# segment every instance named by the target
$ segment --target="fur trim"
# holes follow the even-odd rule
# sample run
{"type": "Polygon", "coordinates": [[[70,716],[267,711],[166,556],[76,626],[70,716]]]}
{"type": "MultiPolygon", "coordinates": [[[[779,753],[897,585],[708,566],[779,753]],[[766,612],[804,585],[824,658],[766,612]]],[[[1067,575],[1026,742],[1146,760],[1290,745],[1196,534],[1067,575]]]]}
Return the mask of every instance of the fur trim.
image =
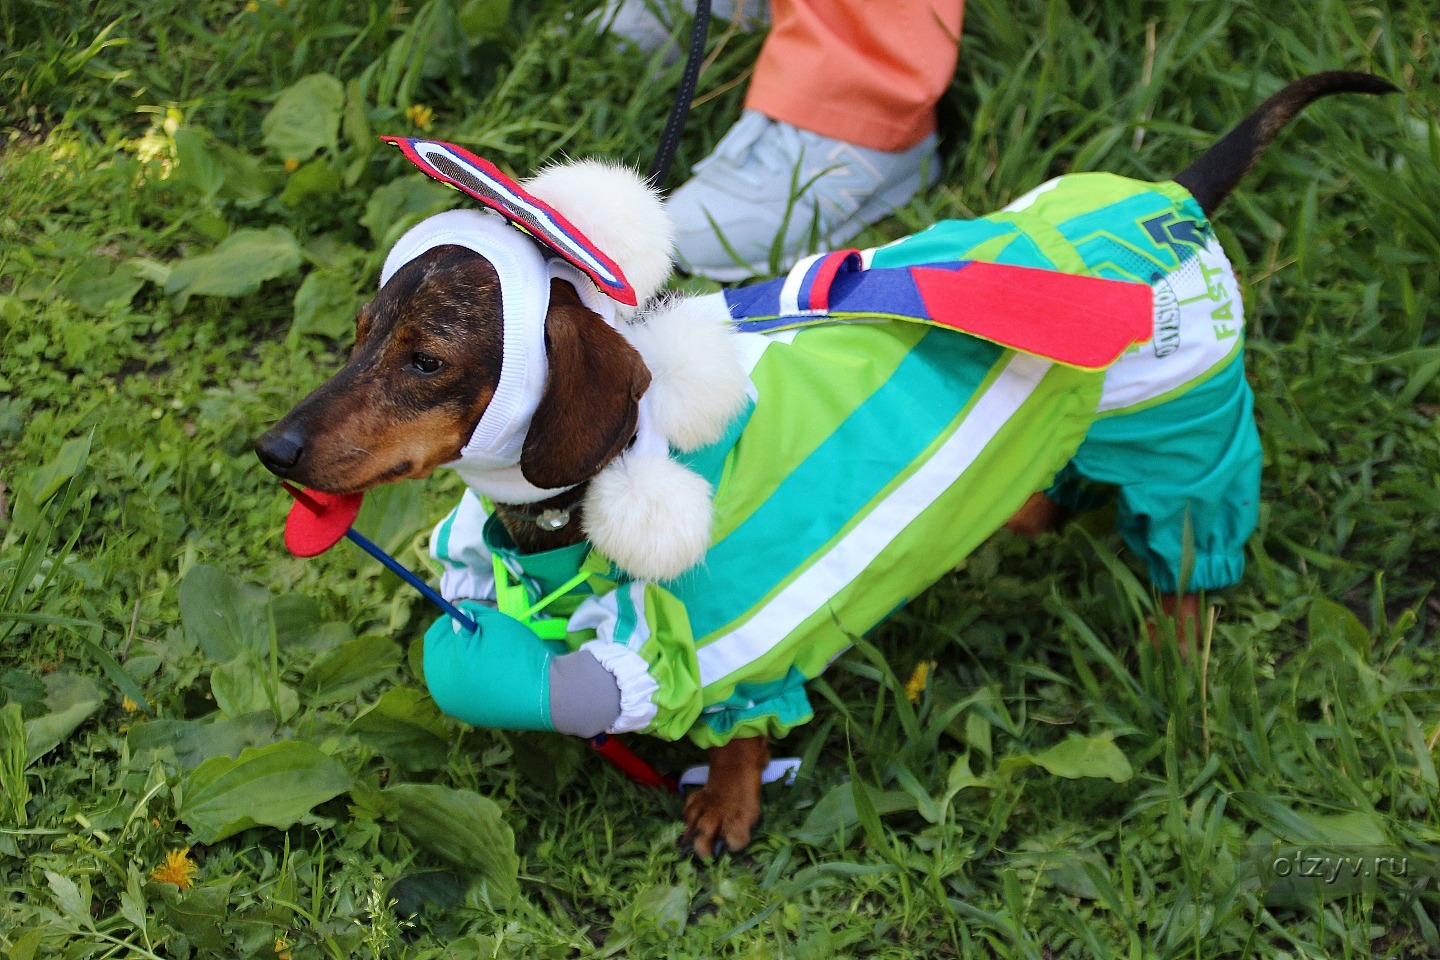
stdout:
{"type": "Polygon", "coordinates": [[[593,160],[580,160],[554,164],[523,183],[525,189],[557,210],[618,264],[637,294],[637,302],[642,304],[659,292],[671,274],[675,230],[658,193],[637,174],[624,166],[593,160]]]}
{"type": "Polygon", "coordinates": [[[584,503],[585,533],[596,548],[623,570],[640,580],[661,581],[675,578],[695,566],[709,548],[712,511],[710,486],[702,477],[663,454],[631,451],[612,462],[591,481],[584,503]]]}
{"type": "Polygon", "coordinates": [[[744,405],[750,384],[740,361],[723,296],[713,295],[669,299],[620,329],[642,357],[653,378],[648,392],[655,426],[671,446],[682,452],[690,452],[718,440],[744,405]]]}

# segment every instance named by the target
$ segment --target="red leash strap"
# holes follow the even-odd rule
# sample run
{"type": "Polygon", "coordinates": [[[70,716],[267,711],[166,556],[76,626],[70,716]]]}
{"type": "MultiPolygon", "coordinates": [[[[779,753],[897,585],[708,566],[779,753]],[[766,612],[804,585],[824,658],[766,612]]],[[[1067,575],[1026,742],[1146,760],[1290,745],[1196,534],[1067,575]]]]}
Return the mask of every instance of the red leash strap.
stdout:
{"type": "Polygon", "coordinates": [[[646,762],[617,739],[601,733],[590,740],[591,747],[635,782],[650,787],[662,788],[672,793],[679,793],[679,783],[675,777],[663,776],[646,762]]]}

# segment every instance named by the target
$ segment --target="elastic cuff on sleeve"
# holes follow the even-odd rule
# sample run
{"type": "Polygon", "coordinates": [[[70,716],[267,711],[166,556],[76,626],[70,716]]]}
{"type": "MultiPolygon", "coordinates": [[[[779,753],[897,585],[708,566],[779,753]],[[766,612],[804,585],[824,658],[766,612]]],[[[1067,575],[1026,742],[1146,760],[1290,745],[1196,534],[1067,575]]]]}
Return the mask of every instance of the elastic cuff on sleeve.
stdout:
{"type": "Polygon", "coordinates": [[[478,571],[469,567],[446,568],[441,574],[439,591],[442,596],[453,603],[463,600],[474,600],[486,603],[494,603],[495,599],[494,576],[489,570],[478,571]]]}
{"type": "MultiPolygon", "coordinates": [[[[1242,578],[1245,566],[1243,553],[1230,554],[1209,554],[1196,556],[1195,565],[1188,582],[1184,586],[1187,593],[1216,590],[1233,585],[1242,578]]],[[[1180,568],[1151,563],[1150,574],[1152,584],[1162,593],[1180,593],[1180,568]]]]}
{"type": "Polygon", "coordinates": [[[620,691],[620,714],[607,733],[620,734],[644,730],[655,719],[657,712],[654,696],[659,686],[649,672],[649,664],[638,654],[621,644],[595,639],[582,645],[580,650],[590,653],[615,679],[620,691]]]}

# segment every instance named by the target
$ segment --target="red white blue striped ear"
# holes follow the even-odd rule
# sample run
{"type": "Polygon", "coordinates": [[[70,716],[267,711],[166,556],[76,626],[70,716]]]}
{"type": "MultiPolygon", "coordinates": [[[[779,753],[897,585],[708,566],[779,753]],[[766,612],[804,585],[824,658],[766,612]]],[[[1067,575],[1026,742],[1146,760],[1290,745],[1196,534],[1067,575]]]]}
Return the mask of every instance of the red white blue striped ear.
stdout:
{"type": "Polygon", "coordinates": [[[502,216],[590,277],[600,290],[619,303],[631,306],[637,305],[637,294],[618,265],[556,210],[526,191],[492,164],[455,145],[440,141],[388,136],[381,139],[398,147],[405,157],[431,178],[454,187],[502,216]]]}

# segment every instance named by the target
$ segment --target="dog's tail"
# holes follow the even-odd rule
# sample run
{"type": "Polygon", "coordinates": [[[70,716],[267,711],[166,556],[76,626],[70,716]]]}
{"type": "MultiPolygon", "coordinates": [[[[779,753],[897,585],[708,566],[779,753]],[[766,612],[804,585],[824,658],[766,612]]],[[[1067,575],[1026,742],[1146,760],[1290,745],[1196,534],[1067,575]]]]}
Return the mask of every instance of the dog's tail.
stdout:
{"type": "Polygon", "coordinates": [[[1281,129],[1312,101],[1332,94],[1348,92],[1372,94],[1398,93],[1398,88],[1388,81],[1374,75],[1356,72],[1334,71],[1315,74],[1291,83],[1269,98],[1174,179],[1191,193],[1207,215],[1211,214],[1231,192],[1281,129]]]}

